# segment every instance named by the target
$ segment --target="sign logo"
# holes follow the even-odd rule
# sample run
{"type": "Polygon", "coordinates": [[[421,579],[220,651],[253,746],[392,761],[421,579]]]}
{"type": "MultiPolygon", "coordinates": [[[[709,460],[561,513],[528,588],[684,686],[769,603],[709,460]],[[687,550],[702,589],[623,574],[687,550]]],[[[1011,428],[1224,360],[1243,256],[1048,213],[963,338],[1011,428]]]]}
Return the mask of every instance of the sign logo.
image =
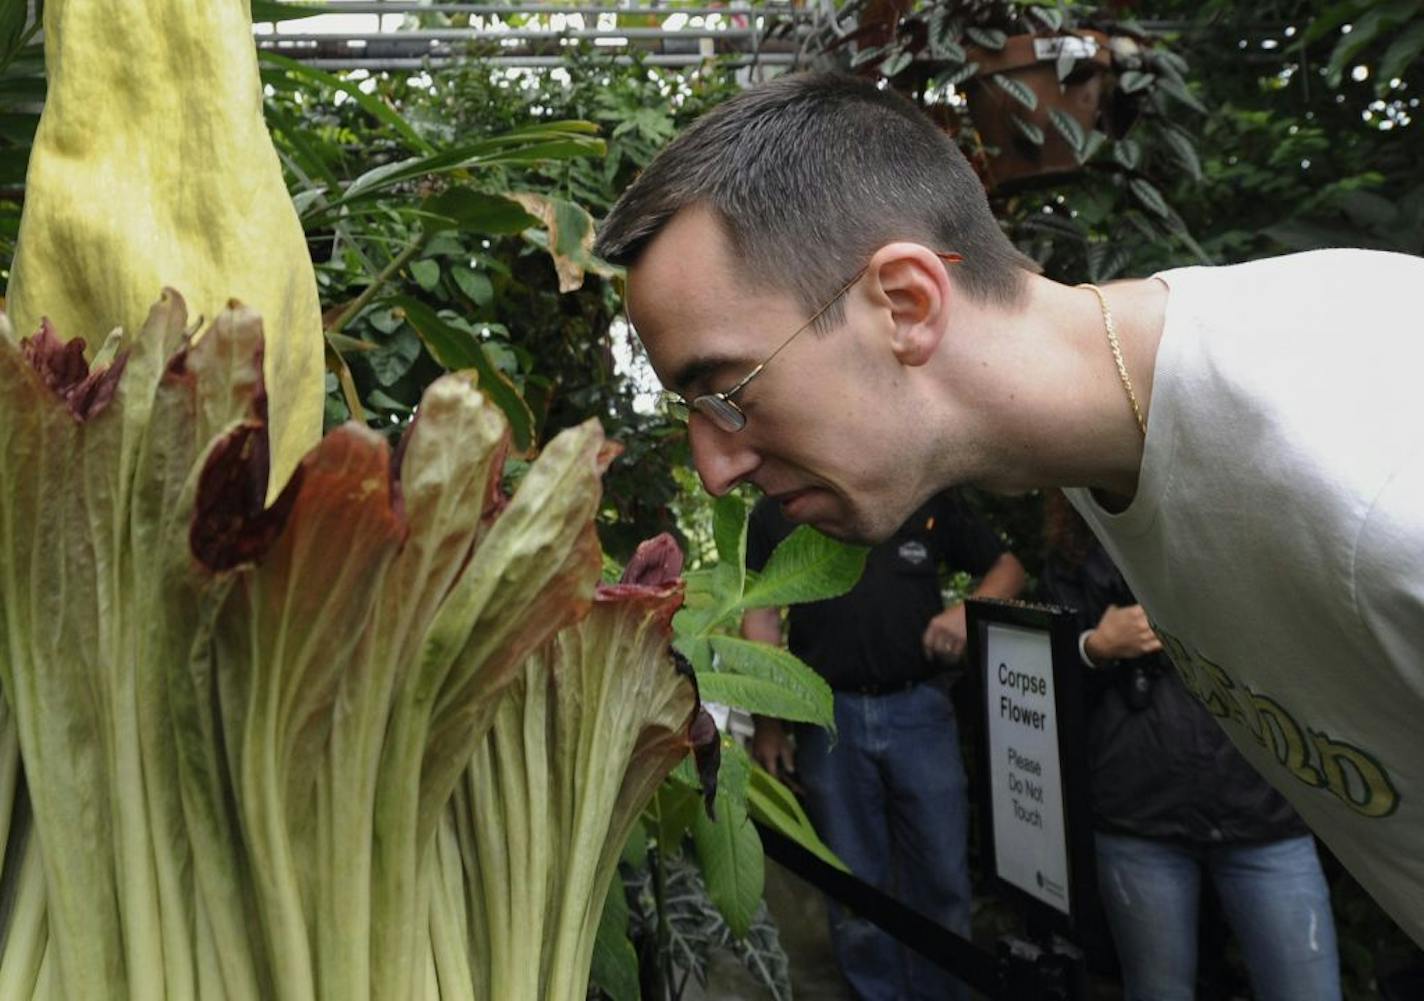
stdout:
{"type": "Polygon", "coordinates": [[[913,566],[921,566],[928,562],[930,554],[926,546],[918,540],[909,540],[901,544],[898,549],[900,559],[913,566]]]}

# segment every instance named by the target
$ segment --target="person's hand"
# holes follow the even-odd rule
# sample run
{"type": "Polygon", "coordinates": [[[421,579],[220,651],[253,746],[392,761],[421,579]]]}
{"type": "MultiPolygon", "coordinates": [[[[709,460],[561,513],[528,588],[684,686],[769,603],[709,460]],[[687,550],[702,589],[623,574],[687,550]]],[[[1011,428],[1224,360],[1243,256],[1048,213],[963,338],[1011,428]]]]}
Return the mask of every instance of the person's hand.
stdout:
{"type": "Polygon", "coordinates": [[[1141,605],[1121,606],[1110,605],[1096,626],[1084,641],[1084,650],[1090,659],[1096,663],[1122,659],[1128,659],[1159,651],[1162,647],[1141,605]]]}
{"type": "Polygon", "coordinates": [[[786,784],[796,792],[801,792],[794,779],[794,756],[792,743],[782,723],[775,719],[756,717],[751,749],[752,756],[759,765],[774,777],[786,784]]]}
{"type": "Polygon", "coordinates": [[[958,601],[931,619],[922,637],[922,648],[927,659],[949,662],[957,661],[964,654],[967,637],[967,627],[964,604],[958,601]]]}

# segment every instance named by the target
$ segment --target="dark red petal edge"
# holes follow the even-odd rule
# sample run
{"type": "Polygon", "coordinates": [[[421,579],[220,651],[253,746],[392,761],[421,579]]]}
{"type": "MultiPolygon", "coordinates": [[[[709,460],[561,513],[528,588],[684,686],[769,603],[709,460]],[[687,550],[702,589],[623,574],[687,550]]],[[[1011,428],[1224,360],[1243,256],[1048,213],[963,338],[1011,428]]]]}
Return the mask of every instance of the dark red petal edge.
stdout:
{"type": "Polygon", "coordinates": [[[721,738],[711,714],[702,706],[695,673],[689,661],[674,649],[671,653],[674,666],[678,673],[688,679],[694,688],[695,707],[688,723],[688,737],[692,747],[706,812],[709,819],[715,822],[715,797],[720,766],[721,748],[721,738]]]}
{"type": "Polygon", "coordinates": [[[297,497],[304,471],[301,465],[271,507],[264,507],[270,464],[267,430],[262,422],[252,421],[241,424],[222,438],[210,452],[200,476],[190,536],[190,547],[196,558],[212,572],[223,572],[256,562],[278,541],[297,497]]]}
{"type": "Polygon", "coordinates": [[[127,352],[117,356],[111,364],[91,371],[84,356],[86,342],[78,338],[66,342],[59,338],[49,320],[44,318],[38,334],[20,341],[21,352],[43,381],[64,403],[77,420],[86,421],[100,413],[113,398],[127,360],[127,352]]]}

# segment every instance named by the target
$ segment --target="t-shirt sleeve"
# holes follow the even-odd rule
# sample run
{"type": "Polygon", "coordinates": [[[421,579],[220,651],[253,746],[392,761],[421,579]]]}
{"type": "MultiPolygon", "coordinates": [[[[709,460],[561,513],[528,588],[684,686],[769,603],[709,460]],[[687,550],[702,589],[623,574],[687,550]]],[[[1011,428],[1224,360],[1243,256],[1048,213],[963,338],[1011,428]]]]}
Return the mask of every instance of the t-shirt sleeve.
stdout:
{"type": "Polygon", "coordinates": [[[948,493],[940,495],[932,506],[934,522],[932,532],[940,558],[952,571],[964,571],[976,577],[985,574],[1006,550],[998,534],[957,495],[948,493]]]}

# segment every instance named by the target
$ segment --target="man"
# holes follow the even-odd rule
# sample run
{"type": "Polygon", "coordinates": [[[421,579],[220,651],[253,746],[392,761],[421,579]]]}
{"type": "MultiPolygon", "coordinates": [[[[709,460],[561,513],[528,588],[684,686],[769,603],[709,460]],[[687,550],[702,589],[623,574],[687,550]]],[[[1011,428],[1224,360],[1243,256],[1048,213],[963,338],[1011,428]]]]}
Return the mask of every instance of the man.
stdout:
{"type": "MultiPolygon", "coordinates": [[[[956,498],[941,493],[920,507],[890,538],[870,551],[862,578],[849,593],[833,600],[791,606],[788,648],[820,673],[834,690],[835,737],[817,726],[797,727],[794,752],[780,721],[758,718],[752,754],[769,772],[801,785],[809,815],[819,834],[856,875],[961,935],[969,936],[971,891],[968,869],[966,783],[955,718],[944,681],[945,664],[961,657],[967,633],[963,603],[945,608],[938,577],[941,565],[981,578],[976,595],[1013,598],[1023,589],[1025,575],[1019,560],[1005,551],[997,536],[956,498]]],[[[831,940],[840,968],[860,1001],[949,1001],[968,998],[959,982],[870,923],[831,903],[831,940]]],[[[754,509],[748,532],[747,564],[758,571],[794,526],[765,498],[754,509]]],[[[746,637],[777,645],[782,637],[777,609],[755,609],[743,618],[746,637]]]]}
{"type": "Polygon", "coordinates": [[[1066,485],[1139,598],[1189,687],[1225,725],[1237,745],[1405,929],[1424,942],[1424,392],[1424,338],[1414,306],[1424,261],[1380,252],[1326,251],[1230,267],[1182,269],[1101,289],[1067,287],[1043,278],[1000,234],[976,178],[953,144],[900,98],[844,77],[780,78],[720,105],[677,139],[626,192],[601,230],[597,252],[628,267],[628,311],[665,386],[691,407],[690,437],[700,478],[715,495],[748,480],[779,502],[785,515],[846,539],[881,540],[932,493],[963,482],[1003,490],[1066,485]]]}

